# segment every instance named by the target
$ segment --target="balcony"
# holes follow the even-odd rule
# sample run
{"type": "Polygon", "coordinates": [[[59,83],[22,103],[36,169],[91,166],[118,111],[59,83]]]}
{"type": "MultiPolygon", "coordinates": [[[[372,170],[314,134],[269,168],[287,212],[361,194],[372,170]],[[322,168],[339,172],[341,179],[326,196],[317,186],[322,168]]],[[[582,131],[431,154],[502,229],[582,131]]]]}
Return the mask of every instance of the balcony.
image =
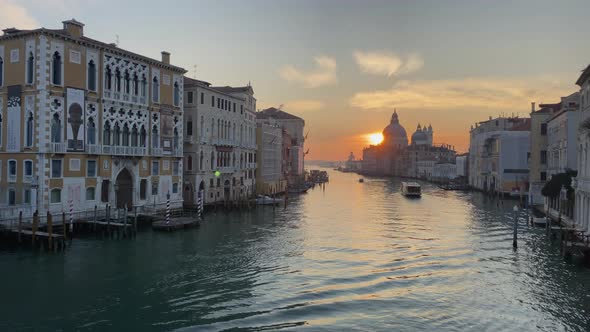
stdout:
{"type": "Polygon", "coordinates": [[[97,155],[101,154],[101,146],[99,145],[93,144],[89,144],[87,145],[88,151],[88,153],[91,154],[97,155]]]}
{"type": "Polygon", "coordinates": [[[163,156],[163,149],[161,148],[156,148],[152,147],[150,153],[153,156],[163,156]]]}
{"type": "Polygon", "coordinates": [[[183,150],[181,149],[177,149],[172,151],[172,155],[175,157],[183,157],[183,150]]]}
{"type": "Polygon", "coordinates": [[[191,135],[186,135],[188,136],[184,136],[184,143],[190,144],[194,144],[194,137],[191,135]]]}
{"type": "Polygon", "coordinates": [[[66,153],[66,143],[51,142],[50,144],[49,142],[48,151],[50,153],[57,153],[62,154],[66,153]]]}

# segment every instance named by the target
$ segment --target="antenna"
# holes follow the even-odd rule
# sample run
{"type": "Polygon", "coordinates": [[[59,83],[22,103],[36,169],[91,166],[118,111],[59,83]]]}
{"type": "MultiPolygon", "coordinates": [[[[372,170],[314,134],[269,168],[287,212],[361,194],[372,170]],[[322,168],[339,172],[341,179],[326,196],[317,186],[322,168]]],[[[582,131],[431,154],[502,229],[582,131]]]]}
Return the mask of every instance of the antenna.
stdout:
{"type": "Polygon", "coordinates": [[[115,45],[118,46],[119,44],[119,36],[120,35],[116,34],[116,40],[115,45]]]}

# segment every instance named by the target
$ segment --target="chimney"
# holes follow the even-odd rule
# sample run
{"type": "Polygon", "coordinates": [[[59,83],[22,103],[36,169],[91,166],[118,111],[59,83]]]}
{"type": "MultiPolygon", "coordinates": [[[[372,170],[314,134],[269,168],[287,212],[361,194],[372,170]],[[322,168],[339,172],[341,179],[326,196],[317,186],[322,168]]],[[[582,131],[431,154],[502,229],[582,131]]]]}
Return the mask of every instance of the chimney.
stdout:
{"type": "Polygon", "coordinates": [[[535,112],[535,102],[531,102],[531,112],[535,112]]]}
{"type": "Polygon", "coordinates": [[[63,21],[63,30],[64,30],[70,34],[71,36],[76,37],[78,38],[83,36],[83,30],[84,24],[80,22],[79,22],[72,18],[71,20],[63,21]]]}
{"type": "Polygon", "coordinates": [[[170,64],[170,53],[165,51],[162,51],[161,54],[162,58],[162,62],[166,64],[170,64]]]}

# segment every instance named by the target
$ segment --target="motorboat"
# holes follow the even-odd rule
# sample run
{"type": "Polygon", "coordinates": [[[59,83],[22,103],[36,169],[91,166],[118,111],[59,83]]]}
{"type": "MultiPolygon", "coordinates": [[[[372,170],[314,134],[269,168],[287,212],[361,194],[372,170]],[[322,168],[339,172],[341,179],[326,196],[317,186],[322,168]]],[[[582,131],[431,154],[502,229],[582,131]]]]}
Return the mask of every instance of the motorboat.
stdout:
{"type": "Polygon", "coordinates": [[[421,185],[415,182],[402,182],[401,187],[401,192],[404,196],[409,197],[421,197],[421,185]]]}
{"type": "Polygon", "coordinates": [[[258,195],[256,199],[256,204],[261,205],[276,205],[280,204],[283,200],[284,199],[269,197],[271,196],[259,195],[258,195]]]}

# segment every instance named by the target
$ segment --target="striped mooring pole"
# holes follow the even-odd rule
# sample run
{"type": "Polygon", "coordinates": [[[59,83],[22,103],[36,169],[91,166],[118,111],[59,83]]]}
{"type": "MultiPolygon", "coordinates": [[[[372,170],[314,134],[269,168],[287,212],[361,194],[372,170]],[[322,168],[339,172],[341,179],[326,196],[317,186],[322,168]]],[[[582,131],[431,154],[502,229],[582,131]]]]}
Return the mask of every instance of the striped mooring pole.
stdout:
{"type": "Polygon", "coordinates": [[[73,200],[70,200],[69,203],[69,211],[70,216],[69,220],[70,222],[69,229],[71,234],[73,231],[73,200]]]}
{"type": "Polygon", "coordinates": [[[198,192],[197,205],[197,214],[199,219],[201,219],[202,215],[203,205],[203,190],[201,190],[198,192]]]}
{"type": "Polygon", "coordinates": [[[170,194],[168,191],[167,195],[166,212],[166,224],[169,224],[170,218],[170,194]]]}

